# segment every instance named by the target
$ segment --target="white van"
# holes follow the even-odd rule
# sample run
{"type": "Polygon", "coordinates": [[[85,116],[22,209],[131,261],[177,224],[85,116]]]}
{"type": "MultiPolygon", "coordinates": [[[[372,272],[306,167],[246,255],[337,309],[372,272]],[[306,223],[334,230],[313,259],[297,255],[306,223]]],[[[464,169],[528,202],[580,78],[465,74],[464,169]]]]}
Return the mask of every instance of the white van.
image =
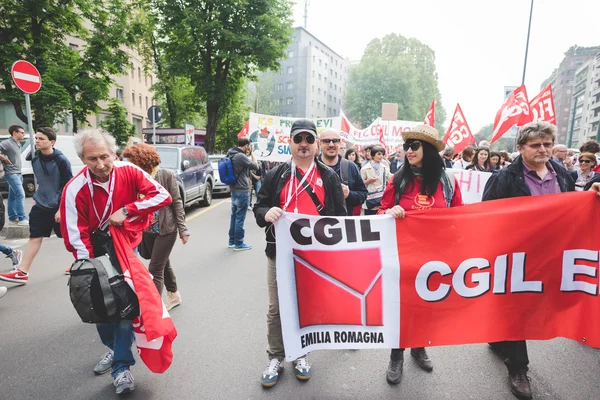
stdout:
{"type": "MultiPolygon", "coordinates": [[[[31,159],[32,158],[28,133],[21,143],[22,170],[23,180],[23,186],[27,197],[32,196],[35,190],[33,168],[32,170],[31,159]]],[[[71,164],[72,171],[73,177],[83,169],[84,165],[76,153],[74,145],[74,136],[70,135],[58,135],[56,142],[54,147],[62,152],[68,159],[71,164]]],[[[8,190],[7,180],[3,179],[0,182],[0,191],[7,192],[8,190]]],[[[0,142],[11,137],[8,135],[0,135],[0,142]]]]}

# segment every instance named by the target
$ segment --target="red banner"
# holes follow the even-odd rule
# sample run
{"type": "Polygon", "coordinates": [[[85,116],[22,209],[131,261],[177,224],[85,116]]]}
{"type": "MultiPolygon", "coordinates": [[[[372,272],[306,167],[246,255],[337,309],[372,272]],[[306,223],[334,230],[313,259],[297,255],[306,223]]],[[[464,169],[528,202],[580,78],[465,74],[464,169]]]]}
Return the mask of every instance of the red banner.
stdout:
{"type": "Polygon", "coordinates": [[[535,97],[530,103],[530,108],[532,115],[532,121],[545,121],[550,123],[556,125],[556,118],[553,98],[552,87],[550,83],[546,88],[535,97]]]}
{"type": "Polygon", "coordinates": [[[467,146],[475,143],[475,139],[467,123],[459,104],[457,104],[452,121],[443,139],[444,142],[454,147],[454,154],[460,153],[467,146]]]}
{"type": "Polygon", "coordinates": [[[424,124],[433,127],[435,126],[435,100],[433,100],[427,113],[424,122],[424,124]]]}
{"type": "Polygon", "coordinates": [[[525,86],[523,85],[513,91],[508,97],[496,115],[491,143],[495,142],[497,140],[513,126],[516,124],[523,125],[526,123],[531,122],[531,116],[529,103],[525,86]]]}
{"type": "Polygon", "coordinates": [[[600,314],[600,302],[598,298],[600,233],[600,200],[593,191],[490,201],[457,208],[409,212],[406,218],[397,221],[398,253],[400,264],[400,346],[406,348],[529,339],[542,340],[563,336],[594,347],[600,347],[600,319],[594,317],[600,314]],[[557,221],[569,221],[557,230],[557,221]],[[510,233],[498,236],[498,232],[510,233]]]}
{"type": "Polygon", "coordinates": [[[249,120],[247,120],[244,125],[242,129],[239,131],[238,136],[237,134],[238,139],[245,136],[248,136],[249,132],[249,120]]]}

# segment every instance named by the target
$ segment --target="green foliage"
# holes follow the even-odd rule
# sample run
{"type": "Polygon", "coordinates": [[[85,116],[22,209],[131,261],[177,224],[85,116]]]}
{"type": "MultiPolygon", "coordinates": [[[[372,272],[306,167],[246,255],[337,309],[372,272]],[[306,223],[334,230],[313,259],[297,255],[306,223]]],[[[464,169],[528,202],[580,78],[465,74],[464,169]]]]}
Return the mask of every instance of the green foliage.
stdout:
{"type": "Polygon", "coordinates": [[[116,140],[118,146],[122,146],[127,144],[130,137],[135,136],[136,132],[135,125],[129,122],[126,109],[121,104],[120,100],[115,99],[111,99],[107,109],[108,115],[106,119],[100,123],[100,126],[112,135],[116,140]]]}
{"type": "Polygon", "coordinates": [[[230,148],[237,144],[237,135],[248,119],[251,108],[245,104],[249,93],[244,89],[240,89],[231,99],[224,109],[223,116],[220,120],[217,129],[215,144],[214,152],[219,153],[224,153],[230,148]]]}
{"type": "Polygon", "coordinates": [[[177,128],[182,127],[188,122],[196,127],[204,127],[206,123],[206,114],[204,104],[200,102],[188,77],[182,76],[169,76],[163,73],[164,81],[160,79],[154,87],[157,100],[163,111],[163,118],[159,123],[160,126],[177,128]],[[168,92],[169,101],[167,101],[167,90],[168,92]]]}
{"type": "MultiPolygon", "coordinates": [[[[492,151],[500,151],[505,150],[509,152],[513,152],[516,148],[515,143],[515,139],[502,136],[498,140],[491,144],[490,149],[492,151]]],[[[474,136],[477,144],[484,140],[491,141],[493,134],[493,123],[481,128],[474,136]]]]}
{"type": "Polygon", "coordinates": [[[66,1],[58,0],[26,0],[18,1],[0,0],[0,68],[1,80],[0,97],[12,102],[18,118],[27,123],[24,107],[24,96],[13,84],[9,74],[13,61],[24,59],[35,64],[42,76],[42,88],[38,93],[31,95],[35,126],[50,126],[59,121],[63,121],[68,113],[73,113],[74,122],[86,120],[87,116],[99,112],[98,102],[108,98],[112,75],[122,73],[129,64],[129,57],[121,47],[135,45],[141,26],[137,20],[136,3],[126,0],[105,0],[101,1],[83,0],[66,1]],[[87,42],[78,48],[71,47],[69,42],[81,43],[72,37],[87,42]]]}
{"type": "Polygon", "coordinates": [[[285,50],[291,38],[291,3],[286,0],[258,0],[250,2],[246,0],[187,0],[175,2],[168,0],[155,0],[158,21],[157,36],[165,40],[160,45],[164,50],[164,55],[169,61],[169,70],[174,75],[188,77],[198,99],[206,104],[207,125],[206,146],[209,153],[214,150],[217,129],[227,111],[233,97],[240,91],[245,79],[254,76],[256,72],[277,68],[280,59],[285,58],[285,50]]]}
{"type": "Polygon", "coordinates": [[[281,112],[281,105],[279,104],[279,100],[274,93],[274,87],[275,81],[271,73],[266,73],[260,75],[256,82],[252,82],[251,87],[248,91],[249,93],[248,100],[253,109],[257,113],[271,115],[279,115],[281,112]]]}
{"type": "Polygon", "coordinates": [[[424,119],[432,100],[436,99],[435,112],[436,128],[443,133],[442,124],[446,117],[446,112],[441,103],[441,97],[438,86],[434,51],[416,39],[412,38],[408,39],[396,34],[390,34],[381,39],[374,39],[368,45],[359,65],[352,68],[350,72],[345,100],[345,111],[352,120],[364,127],[368,126],[372,121],[381,115],[381,103],[398,103],[398,118],[402,120],[420,121],[424,119]]]}

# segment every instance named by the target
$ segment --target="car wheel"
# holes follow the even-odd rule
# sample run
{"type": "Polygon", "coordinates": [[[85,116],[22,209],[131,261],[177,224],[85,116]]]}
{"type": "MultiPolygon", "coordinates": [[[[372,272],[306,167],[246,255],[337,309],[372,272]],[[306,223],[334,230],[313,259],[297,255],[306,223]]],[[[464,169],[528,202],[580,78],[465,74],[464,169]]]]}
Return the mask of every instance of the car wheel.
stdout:
{"type": "Polygon", "coordinates": [[[32,197],[35,191],[35,185],[34,178],[29,176],[23,178],[23,186],[26,198],[27,197],[32,197]]]}
{"type": "Polygon", "coordinates": [[[207,207],[211,205],[212,199],[212,187],[211,183],[207,183],[207,186],[203,197],[201,201],[200,202],[201,206],[203,206],[207,207]]]}

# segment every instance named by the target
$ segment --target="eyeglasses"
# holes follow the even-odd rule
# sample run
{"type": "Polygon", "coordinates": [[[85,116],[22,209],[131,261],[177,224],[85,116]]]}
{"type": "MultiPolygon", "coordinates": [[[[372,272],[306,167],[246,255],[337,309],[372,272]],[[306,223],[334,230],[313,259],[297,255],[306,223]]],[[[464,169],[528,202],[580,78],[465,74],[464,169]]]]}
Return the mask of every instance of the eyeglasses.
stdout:
{"type": "Polygon", "coordinates": [[[304,135],[296,134],[298,135],[293,136],[293,141],[295,144],[299,144],[301,143],[303,138],[305,138],[306,142],[309,144],[314,144],[315,142],[315,138],[314,136],[310,134],[304,135]]]}
{"type": "Polygon", "coordinates": [[[579,158],[579,163],[590,163],[594,162],[592,160],[580,159],[579,158]]]}
{"type": "Polygon", "coordinates": [[[403,146],[404,151],[408,151],[409,149],[413,151],[417,151],[421,146],[421,142],[417,141],[413,141],[415,142],[408,143],[404,143],[403,146]]]}
{"type": "Polygon", "coordinates": [[[325,144],[329,144],[332,143],[336,144],[340,142],[342,140],[338,138],[334,138],[336,139],[320,139],[321,142],[325,144]]]}
{"type": "Polygon", "coordinates": [[[551,149],[553,146],[554,145],[553,142],[546,142],[542,143],[526,144],[524,145],[528,146],[533,149],[538,150],[543,146],[547,150],[551,149]]]}

